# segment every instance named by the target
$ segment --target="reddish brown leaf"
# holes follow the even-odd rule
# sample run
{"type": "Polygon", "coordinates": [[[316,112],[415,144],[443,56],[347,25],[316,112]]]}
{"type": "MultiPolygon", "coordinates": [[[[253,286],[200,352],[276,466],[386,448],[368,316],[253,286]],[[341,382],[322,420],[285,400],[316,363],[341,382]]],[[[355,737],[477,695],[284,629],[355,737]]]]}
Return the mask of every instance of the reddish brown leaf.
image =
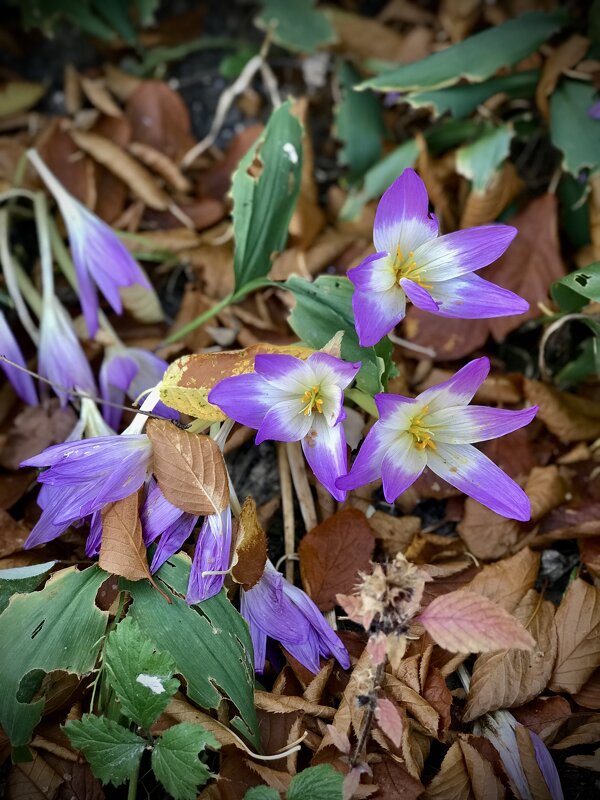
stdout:
{"type": "Polygon", "coordinates": [[[102,510],[102,536],[99,559],[99,566],[107,572],[135,581],[151,577],[147,560],[146,549],[143,542],[141,524],[138,511],[138,494],[135,493],[121,500],[109,504],[102,510]]]}
{"type": "Polygon", "coordinates": [[[524,384],[526,397],[530,404],[539,406],[538,416],[553,434],[564,443],[569,443],[579,441],[590,441],[600,436],[600,405],[584,397],[578,397],[571,393],[561,392],[541,382],[526,379],[524,384]]]}
{"type": "Polygon", "coordinates": [[[373,781],[378,787],[378,791],[372,796],[374,800],[388,800],[392,798],[402,798],[402,800],[416,800],[423,795],[424,788],[420,781],[410,775],[404,767],[395,760],[384,755],[380,761],[372,764],[373,774],[373,781]]]}
{"type": "Polygon", "coordinates": [[[6,790],[8,800],[54,800],[60,786],[63,782],[62,776],[50,766],[38,752],[34,752],[32,761],[14,764],[9,772],[6,790]]]}
{"type": "Polygon", "coordinates": [[[258,521],[256,505],[252,497],[248,496],[243,504],[239,518],[235,521],[235,549],[232,564],[231,575],[236,582],[242,584],[243,588],[247,590],[251,588],[259,581],[263,574],[267,558],[267,541],[265,533],[258,521]]]}
{"type": "Polygon", "coordinates": [[[359,572],[368,571],[374,548],[374,534],[364,514],[356,509],[347,509],[335,514],[313,529],[302,539],[299,549],[301,577],[306,591],[322,611],[330,610],[335,607],[337,594],[350,593],[356,584],[359,572]]]}
{"type": "Polygon", "coordinates": [[[446,682],[439,669],[433,666],[428,669],[425,685],[423,691],[423,697],[439,714],[439,721],[438,736],[443,742],[450,727],[451,717],[452,695],[446,684],[446,682]]]}
{"type": "Polygon", "coordinates": [[[408,309],[404,328],[406,337],[411,341],[421,346],[433,349],[436,361],[452,361],[464,358],[483,346],[489,335],[489,320],[467,320],[444,318],[421,310],[412,305],[408,309]]]}
{"type": "Polygon", "coordinates": [[[563,697],[554,696],[545,698],[540,697],[521,707],[512,709],[511,713],[521,724],[538,734],[546,744],[551,741],[555,733],[572,714],[569,702],[563,697]]]}
{"type": "Polygon", "coordinates": [[[134,141],[149,145],[177,162],[194,144],[188,110],[180,95],[162,81],[147,80],[142,82],[127,99],[126,114],[132,125],[132,137],[134,141]]]}

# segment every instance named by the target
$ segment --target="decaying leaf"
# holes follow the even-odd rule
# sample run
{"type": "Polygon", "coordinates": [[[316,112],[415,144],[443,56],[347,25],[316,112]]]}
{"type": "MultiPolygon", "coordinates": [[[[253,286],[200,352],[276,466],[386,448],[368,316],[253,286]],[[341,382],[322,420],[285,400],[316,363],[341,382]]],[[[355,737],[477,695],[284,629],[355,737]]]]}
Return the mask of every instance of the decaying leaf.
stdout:
{"type": "Polygon", "coordinates": [[[396,747],[400,747],[402,742],[404,726],[401,714],[393,703],[385,697],[382,697],[377,700],[375,711],[375,718],[380,728],[392,742],[396,747]]]}
{"type": "Polygon", "coordinates": [[[263,574],[267,558],[267,541],[265,533],[258,520],[256,506],[254,499],[248,495],[243,505],[240,514],[234,525],[235,541],[234,554],[232,560],[231,575],[236,582],[241,584],[247,591],[259,581],[263,574]]]}
{"type": "Polygon", "coordinates": [[[540,554],[529,549],[525,548],[513,556],[493,564],[487,565],[482,570],[471,582],[467,588],[471,591],[481,594],[493,601],[510,613],[514,612],[527,592],[534,586],[538,573],[540,562],[540,554]]]}
{"type": "Polygon", "coordinates": [[[600,406],[592,401],[567,392],[560,392],[552,387],[538,381],[526,379],[524,383],[526,397],[529,402],[539,406],[538,416],[550,431],[562,442],[566,444],[578,441],[590,441],[600,436],[600,406]]]}
{"type": "Polygon", "coordinates": [[[427,787],[424,796],[424,800],[478,800],[500,800],[505,797],[505,792],[494,772],[492,767],[462,735],[449,749],[442,763],[440,770],[427,787]]]}
{"type": "Polygon", "coordinates": [[[171,422],[152,419],[148,424],[146,430],[153,446],[153,471],[162,492],[169,501],[186,512],[197,515],[220,513],[229,502],[229,487],[227,473],[222,453],[214,440],[207,436],[194,434],[176,427],[171,422]]]}
{"type": "Polygon", "coordinates": [[[144,544],[142,536],[142,529],[138,511],[138,493],[134,493],[123,499],[108,504],[102,511],[102,536],[99,560],[100,567],[107,572],[135,581],[150,577],[150,573],[144,544]]]}
{"type": "Polygon", "coordinates": [[[582,60],[590,46],[590,40],[578,34],[574,34],[555,49],[545,62],[538,84],[535,97],[537,106],[546,119],[549,119],[549,107],[548,98],[552,93],[563,71],[575,66],[582,60]]]}

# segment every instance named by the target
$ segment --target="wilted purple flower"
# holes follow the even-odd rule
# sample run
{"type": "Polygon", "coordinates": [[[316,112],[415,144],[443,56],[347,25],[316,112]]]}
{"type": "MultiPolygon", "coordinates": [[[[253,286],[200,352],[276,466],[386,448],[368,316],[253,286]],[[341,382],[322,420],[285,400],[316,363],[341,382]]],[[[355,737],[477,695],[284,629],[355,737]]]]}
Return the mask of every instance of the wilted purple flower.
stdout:
{"type": "Polygon", "coordinates": [[[39,373],[50,381],[63,406],[67,404],[69,388],[92,394],[96,393],[95,381],[88,361],[75,334],[71,321],[66,311],[52,294],[44,299],[40,324],[40,340],[38,354],[38,365],[39,373]]]}
{"type": "MultiPolygon", "coordinates": [[[[38,397],[32,377],[28,374],[12,366],[4,361],[0,361],[0,366],[19,397],[26,403],[30,405],[38,405],[38,397]]],[[[26,367],[25,359],[17,342],[3,314],[0,310],[0,353],[17,364],[26,367]]]]}
{"type": "Polygon", "coordinates": [[[588,110],[588,116],[596,120],[600,120],[600,100],[597,100],[588,110]]]}
{"type": "Polygon", "coordinates": [[[343,407],[343,390],[352,382],[360,367],[360,363],[352,364],[322,352],[315,352],[305,361],[292,356],[281,354],[257,355],[255,359],[255,372],[224,379],[209,392],[208,399],[231,418],[249,427],[257,429],[256,444],[268,439],[288,442],[300,440],[306,458],[318,479],[337,500],[344,500],[345,492],[335,487],[336,478],[345,473],[347,468],[346,440],[342,422],[346,416],[343,407]]]}
{"type": "MultiPolygon", "coordinates": [[[[168,366],[167,362],[151,353],[140,348],[112,345],[105,350],[103,362],[99,374],[99,380],[101,395],[104,399],[116,404],[123,404],[126,395],[132,400],[136,400],[142,393],[158,384],[168,366]]],[[[122,414],[121,409],[105,405],[103,411],[104,417],[113,429],[117,430],[122,414]]],[[[159,402],[159,404],[167,413],[162,415],[171,417],[176,413],[159,402]]],[[[155,406],[154,413],[160,413],[161,409],[155,406]]]]}
{"type": "Polygon", "coordinates": [[[28,150],[28,157],[57,201],[67,229],[80,293],[80,301],[90,336],[94,336],[98,328],[98,310],[99,306],[97,289],[99,289],[116,313],[122,313],[122,302],[119,292],[120,288],[138,284],[150,289],[151,285],[135,260],[111,228],[91,212],[67,191],[48,168],[35,150],[28,150]]]}
{"type": "MultiPolygon", "coordinates": [[[[43,510],[39,520],[31,532],[24,546],[28,548],[47,542],[59,536],[74,522],[100,511],[107,504],[124,498],[137,491],[144,482],[150,465],[152,450],[151,442],[145,434],[100,437],[50,446],[39,455],[22,462],[21,466],[48,467],[37,477],[42,486],[37,502],[43,510]]],[[[99,525],[99,519],[96,515],[95,522],[99,525]]]]}
{"type": "Polygon", "coordinates": [[[353,489],[382,477],[385,499],[391,503],[417,479],[426,467],[458,489],[499,514],[522,521],[530,520],[530,500],[520,487],[472,444],[502,436],[528,424],[537,413],[537,406],[517,411],[468,405],[489,372],[489,360],[484,357],[471,361],[450,379],[426,390],[414,399],[392,394],[379,394],[374,397],[380,417],[368,434],[348,475],[336,481],[341,489],[353,489]]]}
{"type": "Polygon", "coordinates": [[[378,206],[374,226],[374,243],[378,252],[369,256],[357,267],[347,273],[355,288],[352,302],[360,345],[374,346],[404,318],[407,298],[417,307],[445,317],[468,318],[487,318],[523,313],[529,308],[528,303],[517,295],[482,279],[472,272],[490,264],[503,254],[518,231],[513,227],[499,224],[482,226],[438,236],[438,223],[436,217],[428,213],[428,197],[424,183],[412,169],[406,169],[384,194],[378,206]]]}
{"type": "Polygon", "coordinates": [[[213,596],[219,592],[223,586],[225,578],[225,574],[229,567],[232,535],[232,523],[230,506],[228,505],[221,513],[206,516],[198,537],[191,569],[186,599],[189,604],[200,602],[213,596]]]}
{"type": "Polygon", "coordinates": [[[301,590],[290,584],[268,560],[264,572],[259,582],[248,591],[241,590],[240,612],[248,623],[253,644],[255,670],[259,673],[264,672],[267,636],[279,641],[287,651],[313,673],[318,673],[320,666],[320,657],[328,658],[335,657],[344,669],[351,665],[346,649],[337,635],[328,624],[311,599],[301,590]]]}

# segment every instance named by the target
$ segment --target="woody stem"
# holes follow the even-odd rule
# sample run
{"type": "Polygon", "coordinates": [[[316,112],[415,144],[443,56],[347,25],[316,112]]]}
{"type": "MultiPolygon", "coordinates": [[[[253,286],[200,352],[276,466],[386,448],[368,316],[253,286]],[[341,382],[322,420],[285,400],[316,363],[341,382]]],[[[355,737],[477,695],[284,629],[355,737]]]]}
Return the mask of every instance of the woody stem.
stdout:
{"type": "Polygon", "coordinates": [[[355,748],[350,761],[351,768],[356,767],[360,762],[362,752],[365,747],[373,722],[375,711],[377,696],[383,680],[385,668],[385,661],[376,666],[369,694],[370,701],[367,710],[355,748]]]}

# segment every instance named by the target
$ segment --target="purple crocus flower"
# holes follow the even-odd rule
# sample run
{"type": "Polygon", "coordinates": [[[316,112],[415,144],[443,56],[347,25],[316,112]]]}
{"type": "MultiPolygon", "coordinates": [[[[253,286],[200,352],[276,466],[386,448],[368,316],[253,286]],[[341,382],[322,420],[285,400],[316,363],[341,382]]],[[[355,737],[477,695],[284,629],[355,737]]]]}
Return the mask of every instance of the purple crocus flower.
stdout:
{"type": "Polygon", "coordinates": [[[517,295],[482,279],[472,272],[490,264],[503,254],[518,231],[514,227],[498,224],[461,230],[438,237],[438,220],[428,212],[428,196],[424,183],[412,169],[406,169],[384,194],[377,209],[373,231],[376,253],[367,257],[358,267],[349,270],[348,277],[355,287],[352,303],[360,345],[374,346],[404,318],[407,298],[417,307],[445,317],[468,318],[488,318],[523,313],[530,305],[517,295]]]}
{"type": "Polygon", "coordinates": [[[98,314],[99,304],[97,290],[98,288],[117,314],[123,313],[119,288],[139,284],[151,290],[150,283],[133,257],[111,228],[91,212],[67,191],[48,168],[35,150],[28,150],[28,157],[57,201],[67,229],[79,288],[81,305],[90,335],[94,336],[98,329],[98,314]]]}
{"type": "MultiPolygon", "coordinates": [[[[21,466],[48,467],[37,477],[42,486],[37,502],[43,510],[40,518],[27,539],[24,546],[28,548],[50,541],[59,536],[74,522],[100,511],[107,504],[124,498],[137,491],[143,484],[150,466],[152,451],[151,442],[145,434],[134,435],[106,436],[55,445],[48,448],[39,455],[22,462],[21,466]]],[[[99,525],[100,521],[97,515],[94,524],[99,525]]],[[[94,549],[92,540],[90,550],[94,549]]]]}
{"type": "MultiPolygon", "coordinates": [[[[38,405],[38,397],[32,377],[28,374],[12,366],[4,361],[0,361],[0,366],[19,397],[26,403],[30,405],[38,405]]],[[[3,314],[0,310],[0,353],[15,363],[26,368],[26,362],[19,346],[3,314]]]]}
{"type": "Polygon", "coordinates": [[[229,505],[219,514],[215,514],[205,517],[197,542],[191,569],[186,599],[189,604],[197,603],[210,598],[219,592],[224,585],[225,575],[229,567],[231,551],[232,529],[231,509],[229,505]]]}
{"type": "Polygon", "coordinates": [[[319,481],[338,500],[345,499],[345,492],[336,487],[335,480],[347,470],[346,440],[342,423],[346,416],[343,407],[343,390],[352,382],[360,367],[360,363],[352,364],[322,352],[315,352],[305,361],[292,356],[281,354],[256,355],[255,372],[227,378],[218,383],[209,393],[208,399],[231,418],[249,427],[257,429],[256,445],[268,439],[287,442],[301,441],[305,456],[319,481]]]}
{"type": "Polygon", "coordinates": [[[265,665],[267,636],[279,641],[287,651],[313,673],[318,673],[320,666],[320,657],[329,658],[334,656],[345,670],[351,665],[346,649],[337,635],[328,624],[313,602],[303,591],[291,585],[268,560],[264,572],[259,582],[248,591],[241,590],[240,612],[248,623],[253,644],[255,671],[262,674],[265,665]]]}
{"type": "Polygon", "coordinates": [[[468,405],[489,372],[489,360],[484,357],[470,362],[447,381],[429,388],[414,399],[392,394],[379,394],[374,397],[380,417],[368,434],[348,475],[337,480],[338,487],[347,490],[356,488],[382,477],[385,499],[391,503],[417,479],[426,467],[453,486],[499,514],[522,521],[530,520],[530,502],[523,490],[471,443],[493,439],[527,425],[536,416],[537,406],[517,411],[468,405]]]}
{"type": "Polygon", "coordinates": [[[52,294],[44,299],[40,324],[40,339],[38,353],[38,367],[40,375],[47,378],[52,384],[52,388],[60,399],[62,406],[66,405],[68,400],[68,390],[72,388],[91,394],[96,394],[95,381],[88,361],[78,340],[67,312],[52,294]]]}

